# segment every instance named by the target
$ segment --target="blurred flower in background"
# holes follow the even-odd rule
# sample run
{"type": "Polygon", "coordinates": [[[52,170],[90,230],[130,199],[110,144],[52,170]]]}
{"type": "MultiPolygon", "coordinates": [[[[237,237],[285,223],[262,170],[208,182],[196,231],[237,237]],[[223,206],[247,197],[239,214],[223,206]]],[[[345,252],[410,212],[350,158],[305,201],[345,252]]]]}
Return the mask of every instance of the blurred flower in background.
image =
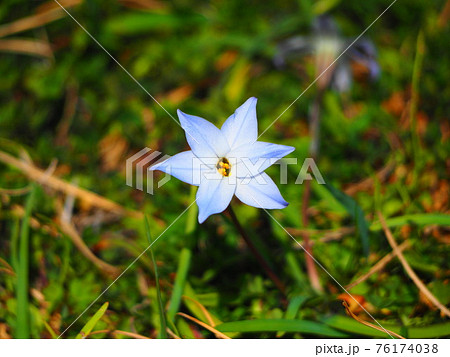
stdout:
{"type": "Polygon", "coordinates": [[[380,73],[380,69],[376,59],[376,50],[374,45],[369,39],[361,39],[357,41],[341,56],[341,54],[355,39],[342,36],[336,23],[330,16],[323,15],[316,18],[313,23],[311,36],[296,36],[283,41],[277,47],[277,52],[274,58],[274,62],[277,67],[281,68],[285,65],[287,60],[296,59],[308,55],[314,56],[316,77],[325,72],[317,81],[317,85],[321,90],[330,87],[340,92],[345,92],[349,90],[352,84],[353,75],[350,63],[354,62],[363,66],[368,70],[369,76],[372,80],[377,78],[380,73]],[[333,63],[337,58],[337,62],[333,63]]]}

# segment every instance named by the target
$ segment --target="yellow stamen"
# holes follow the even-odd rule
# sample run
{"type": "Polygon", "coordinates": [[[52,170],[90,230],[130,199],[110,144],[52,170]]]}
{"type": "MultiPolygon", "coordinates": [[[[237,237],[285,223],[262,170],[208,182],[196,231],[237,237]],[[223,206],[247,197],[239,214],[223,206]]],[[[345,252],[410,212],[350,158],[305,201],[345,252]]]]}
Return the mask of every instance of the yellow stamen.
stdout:
{"type": "Polygon", "coordinates": [[[228,177],[231,173],[231,166],[229,162],[226,158],[221,158],[218,162],[216,166],[216,167],[220,174],[226,177],[228,177]]]}

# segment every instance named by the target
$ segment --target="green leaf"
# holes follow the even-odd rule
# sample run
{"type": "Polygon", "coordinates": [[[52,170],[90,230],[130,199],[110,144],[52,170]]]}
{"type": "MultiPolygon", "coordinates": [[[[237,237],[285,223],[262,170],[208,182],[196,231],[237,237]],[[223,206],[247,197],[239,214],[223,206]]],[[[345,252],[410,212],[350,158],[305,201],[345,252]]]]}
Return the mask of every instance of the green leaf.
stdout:
{"type": "Polygon", "coordinates": [[[108,308],[109,304],[108,302],[105,302],[100,308],[93,316],[85,325],[81,330],[79,334],[76,337],[76,339],[80,339],[85,338],[87,337],[104,314],[108,308]]]}
{"type": "MultiPolygon", "coordinates": [[[[421,226],[428,225],[435,225],[450,226],[450,215],[444,214],[413,214],[407,215],[386,219],[386,223],[389,228],[394,227],[401,226],[413,223],[413,224],[421,226]]],[[[382,229],[381,222],[374,222],[370,227],[370,231],[378,231],[382,229]]]]}
{"type": "Polygon", "coordinates": [[[192,254],[190,250],[186,248],[183,248],[180,254],[178,269],[177,270],[175,282],[173,290],[172,295],[167,314],[168,318],[173,321],[176,314],[179,310],[179,308],[184,290],[185,285],[188,272],[191,260],[191,256],[192,254]]]}
{"type": "Polygon", "coordinates": [[[313,6],[313,10],[314,14],[319,15],[323,14],[330,11],[331,10],[338,5],[341,1],[342,0],[320,0],[315,2],[313,6]]]}
{"type": "MultiPolygon", "coordinates": [[[[167,328],[165,316],[164,307],[162,300],[159,279],[158,271],[156,261],[154,257],[153,250],[149,248],[151,259],[153,263],[155,278],[155,282],[157,294],[159,314],[161,327],[158,336],[160,338],[167,338],[167,328]]],[[[145,224],[146,232],[148,243],[150,246],[154,243],[151,238],[149,221],[147,215],[145,218],[145,224]]]]}
{"type": "Polygon", "coordinates": [[[172,30],[180,28],[188,28],[205,22],[206,20],[203,16],[196,14],[168,14],[135,12],[118,16],[108,21],[106,25],[107,30],[118,35],[133,35],[147,33],[153,31],[157,31],[172,30]]]}
{"type": "Polygon", "coordinates": [[[237,103],[240,98],[241,98],[249,79],[249,73],[251,66],[249,61],[247,58],[243,57],[235,63],[233,67],[230,72],[227,82],[224,86],[223,91],[225,97],[229,102],[233,103],[237,103]]]}
{"type": "Polygon", "coordinates": [[[369,227],[368,223],[365,218],[364,213],[361,208],[353,198],[347,195],[341,191],[337,189],[330,184],[326,183],[325,186],[330,192],[337,201],[344,207],[355,222],[356,226],[357,226],[363,249],[364,254],[368,257],[369,251],[369,227]]]}
{"type": "Polygon", "coordinates": [[[21,225],[19,247],[19,255],[16,292],[17,300],[17,321],[16,338],[25,339],[30,337],[30,324],[29,297],[28,293],[29,287],[29,223],[32,209],[34,205],[36,190],[36,186],[34,183],[30,193],[28,196],[25,207],[25,213],[21,225]]]}
{"type": "Polygon", "coordinates": [[[301,320],[273,319],[261,319],[259,320],[252,320],[238,321],[225,323],[215,326],[216,329],[222,332],[276,332],[280,331],[289,332],[297,332],[336,338],[345,337],[349,336],[345,334],[327,326],[325,324],[311,321],[301,320]]]}

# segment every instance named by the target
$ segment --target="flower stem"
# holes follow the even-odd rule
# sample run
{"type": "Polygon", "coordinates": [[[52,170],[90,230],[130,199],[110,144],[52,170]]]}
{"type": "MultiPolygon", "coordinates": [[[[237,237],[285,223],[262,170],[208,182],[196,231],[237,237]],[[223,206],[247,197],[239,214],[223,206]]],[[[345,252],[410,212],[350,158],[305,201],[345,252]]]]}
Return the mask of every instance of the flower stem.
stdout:
{"type": "MultiPolygon", "coordinates": [[[[319,277],[315,263],[312,257],[313,257],[312,249],[308,232],[303,235],[305,254],[306,264],[308,276],[312,287],[318,292],[322,292],[323,290],[320,283],[319,277]]],[[[302,224],[305,229],[308,225],[309,219],[307,210],[308,208],[311,189],[311,181],[307,180],[305,184],[302,203],[302,224]]]]}
{"type": "Polygon", "coordinates": [[[230,216],[233,223],[246,243],[250,250],[266,273],[268,277],[272,280],[276,287],[281,291],[284,296],[285,294],[285,287],[281,280],[278,277],[270,267],[268,263],[260,253],[240,223],[234,211],[230,205],[228,208],[228,212],[230,216]]]}
{"type": "MultiPolygon", "coordinates": [[[[320,106],[322,102],[323,95],[324,90],[319,88],[319,89],[310,112],[310,121],[309,125],[311,138],[310,155],[315,161],[318,156],[319,149],[320,111],[320,106]]],[[[308,276],[312,287],[318,292],[323,292],[316,266],[313,257],[312,249],[308,233],[304,237],[304,243],[306,264],[308,276]]],[[[307,180],[305,183],[305,187],[303,192],[301,214],[303,228],[307,228],[309,221],[308,210],[311,193],[311,181],[307,180]]]]}

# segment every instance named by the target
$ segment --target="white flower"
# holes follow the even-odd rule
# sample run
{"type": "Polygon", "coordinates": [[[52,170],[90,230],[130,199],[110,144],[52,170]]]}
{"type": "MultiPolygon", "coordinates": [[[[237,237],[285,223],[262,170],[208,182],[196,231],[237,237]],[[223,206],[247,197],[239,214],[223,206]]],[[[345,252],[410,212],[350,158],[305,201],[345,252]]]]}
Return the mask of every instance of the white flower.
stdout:
{"type": "Polygon", "coordinates": [[[288,204],[283,198],[273,180],[263,171],[278,160],[293,151],[293,147],[257,141],[258,134],[257,128],[256,105],[257,99],[251,97],[226,120],[221,129],[202,118],[186,114],[178,110],[178,115],[181,125],[185,132],[191,151],[182,152],[166,160],[151,167],[150,170],[158,170],[168,173],[185,182],[199,187],[196,198],[199,209],[198,221],[202,224],[210,215],[222,212],[226,209],[234,195],[245,204],[259,208],[278,209],[285,208],[288,204]]]}

